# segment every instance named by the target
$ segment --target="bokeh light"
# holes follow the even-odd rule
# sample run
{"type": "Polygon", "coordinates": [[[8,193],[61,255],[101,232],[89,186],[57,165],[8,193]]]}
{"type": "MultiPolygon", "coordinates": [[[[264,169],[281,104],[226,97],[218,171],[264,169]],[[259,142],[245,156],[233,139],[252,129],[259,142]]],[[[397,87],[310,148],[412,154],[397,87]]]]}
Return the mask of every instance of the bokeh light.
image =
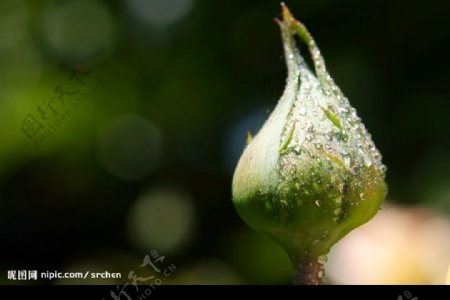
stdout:
{"type": "Polygon", "coordinates": [[[332,251],[327,267],[330,280],[337,284],[444,284],[448,264],[450,260],[450,222],[442,216],[422,207],[406,208],[385,204],[382,210],[372,221],[352,232],[336,245],[332,251]]]}
{"type": "Polygon", "coordinates": [[[192,0],[126,0],[127,4],[132,15],[137,18],[143,23],[154,26],[159,26],[168,25],[184,17],[190,11],[192,4],[192,0]]]}
{"type": "Polygon", "coordinates": [[[131,240],[137,247],[146,251],[153,249],[161,253],[170,254],[182,249],[193,237],[196,221],[195,210],[191,199],[189,195],[179,190],[173,189],[162,188],[142,194],[130,210],[128,214],[128,234],[131,240]]]}
{"type": "Polygon", "coordinates": [[[138,180],[147,175],[157,167],[161,157],[161,138],[158,129],[147,120],[137,115],[130,114],[119,117],[108,126],[101,130],[98,149],[100,162],[110,172],[120,178],[128,180],[138,180]]]}
{"type": "Polygon", "coordinates": [[[59,56],[64,58],[81,60],[108,50],[112,47],[114,40],[114,23],[111,14],[105,5],[98,1],[65,1],[50,5],[44,13],[42,23],[42,34],[51,49],[59,56]]]}

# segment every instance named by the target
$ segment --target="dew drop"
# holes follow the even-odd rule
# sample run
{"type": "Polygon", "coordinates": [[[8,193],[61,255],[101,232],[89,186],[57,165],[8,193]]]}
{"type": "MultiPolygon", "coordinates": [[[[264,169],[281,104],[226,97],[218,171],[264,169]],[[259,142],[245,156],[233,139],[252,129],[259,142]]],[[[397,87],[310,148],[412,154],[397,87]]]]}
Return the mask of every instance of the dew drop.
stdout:
{"type": "Polygon", "coordinates": [[[349,168],[351,163],[350,156],[344,156],[343,159],[344,163],[347,168],[349,168]]]}
{"type": "Polygon", "coordinates": [[[300,106],[299,109],[299,114],[301,115],[305,115],[306,114],[306,110],[304,106],[300,106]]]}
{"type": "Polygon", "coordinates": [[[327,261],[327,257],[326,255],[322,255],[318,257],[318,263],[323,264],[325,264],[327,261]]]}
{"type": "Polygon", "coordinates": [[[359,152],[363,160],[364,165],[367,167],[373,166],[371,165],[373,164],[372,160],[369,155],[360,149],[359,152]]]}
{"type": "Polygon", "coordinates": [[[344,148],[340,148],[339,151],[340,154],[344,156],[348,154],[347,150],[344,148]]]}

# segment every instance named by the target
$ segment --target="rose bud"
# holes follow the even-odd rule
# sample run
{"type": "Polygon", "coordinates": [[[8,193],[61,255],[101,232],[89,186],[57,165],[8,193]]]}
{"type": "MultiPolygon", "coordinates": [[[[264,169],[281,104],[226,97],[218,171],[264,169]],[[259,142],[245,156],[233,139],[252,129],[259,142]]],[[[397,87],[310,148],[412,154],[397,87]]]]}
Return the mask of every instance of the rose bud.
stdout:
{"type": "Polygon", "coordinates": [[[377,213],[387,192],[387,188],[384,179],[386,169],[381,160],[381,156],[355,110],[329,75],[316,43],[303,24],[295,19],[284,4],[282,10],[282,21],[276,20],[281,29],[288,72],[286,87],[277,105],[259,132],[251,141],[244,151],[235,170],[232,186],[233,201],[240,216],[249,226],[278,243],[287,253],[293,265],[295,282],[301,284],[320,284],[324,276],[323,264],[332,245],[353,229],[367,222],[377,213]],[[296,38],[307,45],[314,65],[313,72],[308,66],[299,51],[296,38]]]}

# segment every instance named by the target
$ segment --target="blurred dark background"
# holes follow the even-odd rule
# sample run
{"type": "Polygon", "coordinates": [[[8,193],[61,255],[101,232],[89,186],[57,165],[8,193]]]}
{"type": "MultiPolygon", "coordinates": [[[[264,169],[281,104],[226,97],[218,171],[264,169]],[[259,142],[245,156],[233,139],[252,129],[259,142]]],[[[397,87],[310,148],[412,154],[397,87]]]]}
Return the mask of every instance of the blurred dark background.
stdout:
{"type": "MultiPolygon", "coordinates": [[[[290,270],[286,256],[277,246],[248,229],[236,214],[231,201],[231,181],[235,165],[244,147],[247,130],[255,134],[275,105],[283,89],[286,74],[279,30],[272,19],[280,14],[280,1],[133,0],[99,1],[47,1],[1,0],[0,7],[0,270],[0,283],[14,283],[6,278],[7,270],[104,270],[121,272],[125,278],[130,270],[139,270],[145,255],[155,250],[178,268],[167,282],[182,283],[290,283],[290,270]]],[[[450,77],[450,1],[416,1],[296,0],[287,2],[293,13],[307,25],[322,51],[331,74],[358,112],[383,156],[383,162],[388,166],[389,202],[402,207],[423,207],[447,223],[450,213],[450,77]]],[[[115,283],[110,280],[66,280],[59,283],[115,283]]],[[[446,268],[450,259],[447,255],[441,263],[446,268]]]]}

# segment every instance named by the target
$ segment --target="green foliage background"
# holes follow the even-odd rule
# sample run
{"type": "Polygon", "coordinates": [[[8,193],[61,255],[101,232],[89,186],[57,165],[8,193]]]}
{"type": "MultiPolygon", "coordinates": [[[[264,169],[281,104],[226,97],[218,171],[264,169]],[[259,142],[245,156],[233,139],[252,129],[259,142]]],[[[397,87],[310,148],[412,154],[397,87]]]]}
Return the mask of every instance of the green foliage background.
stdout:
{"type": "MultiPolygon", "coordinates": [[[[280,11],[278,1],[154,1],[156,6],[149,10],[132,8],[135,1],[7,1],[0,2],[0,271],[23,268],[45,270],[97,269],[124,272],[138,268],[145,254],[159,246],[165,235],[172,236],[183,218],[178,215],[162,215],[165,223],[154,222],[148,230],[160,238],[148,242],[144,236],[134,236],[133,226],[148,227],[149,219],[132,213],[137,201],[152,191],[163,190],[174,198],[188,199],[188,209],[179,212],[187,215],[192,227],[176,245],[159,251],[177,266],[177,273],[169,280],[180,283],[290,283],[289,265],[283,252],[270,242],[248,230],[238,217],[230,200],[232,171],[244,146],[247,129],[255,133],[275,104],[284,87],[285,71],[279,30],[272,20],[280,11]],[[25,117],[31,113],[38,119],[37,106],[54,97],[57,85],[69,92],[85,88],[69,76],[73,70],[90,71],[90,77],[81,77],[90,83],[98,79],[102,82],[38,148],[21,130],[25,117]]],[[[447,122],[450,110],[449,71],[450,34],[449,3],[445,1],[410,1],[302,0],[287,3],[298,18],[308,26],[322,51],[331,74],[358,112],[384,157],[388,170],[389,200],[409,204],[422,203],[448,215],[450,211],[450,127],[447,122]]],[[[68,104],[76,97],[66,95],[68,104]]]]}

